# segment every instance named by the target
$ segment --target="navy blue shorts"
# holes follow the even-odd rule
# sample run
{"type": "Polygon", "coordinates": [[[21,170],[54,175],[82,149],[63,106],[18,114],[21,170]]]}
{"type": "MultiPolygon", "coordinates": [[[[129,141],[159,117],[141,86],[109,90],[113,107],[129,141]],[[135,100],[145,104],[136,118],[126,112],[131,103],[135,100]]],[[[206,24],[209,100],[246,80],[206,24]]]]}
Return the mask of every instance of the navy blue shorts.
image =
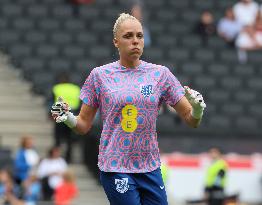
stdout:
{"type": "Polygon", "coordinates": [[[161,173],[160,168],[156,170],[151,172],[145,173],[124,173],[104,172],[100,172],[100,179],[108,199],[110,201],[110,205],[168,205],[166,193],[161,173]]]}

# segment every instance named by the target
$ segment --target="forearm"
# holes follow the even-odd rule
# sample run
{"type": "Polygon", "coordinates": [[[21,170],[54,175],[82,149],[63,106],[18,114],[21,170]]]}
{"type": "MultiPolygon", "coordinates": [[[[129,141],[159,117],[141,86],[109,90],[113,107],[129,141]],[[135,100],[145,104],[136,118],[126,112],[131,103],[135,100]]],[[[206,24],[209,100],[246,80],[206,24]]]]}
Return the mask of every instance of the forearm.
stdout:
{"type": "Polygon", "coordinates": [[[78,116],[77,117],[77,123],[75,127],[71,129],[75,130],[73,131],[81,135],[83,135],[87,133],[88,133],[92,126],[91,122],[87,123],[86,121],[82,119],[80,115],[78,116]]]}
{"type": "Polygon", "coordinates": [[[199,125],[201,121],[202,117],[201,115],[201,118],[197,118],[192,116],[193,110],[193,109],[189,104],[186,110],[185,108],[185,111],[182,117],[188,126],[192,127],[193,128],[197,128],[199,125]]]}
{"type": "Polygon", "coordinates": [[[196,119],[196,118],[192,116],[192,111],[190,110],[187,114],[186,112],[185,118],[184,116],[185,121],[189,126],[193,128],[197,128],[200,124],[202,117],[198,119],[196,119]]]}

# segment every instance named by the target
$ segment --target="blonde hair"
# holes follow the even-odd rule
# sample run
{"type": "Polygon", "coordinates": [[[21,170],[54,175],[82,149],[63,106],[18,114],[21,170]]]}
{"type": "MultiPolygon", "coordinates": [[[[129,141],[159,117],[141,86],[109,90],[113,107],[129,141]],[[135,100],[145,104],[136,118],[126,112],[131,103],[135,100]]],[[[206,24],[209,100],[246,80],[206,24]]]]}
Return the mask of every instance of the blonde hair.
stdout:
{"type": "Polygon", "coordinates": [[[128,19],[135,20],[139,22],[140,22],[138,19],[131,15],[127,13],[121,13],[115,22],[113,29],[113,36],[115,39],[117,31],[122,23],[126,20],[128,19]]]}

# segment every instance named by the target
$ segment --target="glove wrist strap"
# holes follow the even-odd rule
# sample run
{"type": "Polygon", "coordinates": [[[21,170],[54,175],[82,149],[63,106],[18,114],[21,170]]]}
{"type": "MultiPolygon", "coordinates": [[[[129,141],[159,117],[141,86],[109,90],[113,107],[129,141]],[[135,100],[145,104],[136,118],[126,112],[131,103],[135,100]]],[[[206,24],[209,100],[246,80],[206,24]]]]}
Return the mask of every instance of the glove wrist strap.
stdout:
{"type": "Polygon", "coordinates": [[[201,119],[203,114],[203,110],[205,109],[202,108],[198,109],[194,109],[194,107],[191,112],[192,117],[196,119],[201,119]]]}
{"type": "Polygon", "coordinates": [[[69,128],[73,128],[76,127],[77,123],[77,119],[76,115],[75,117],[73,113],[69,112],[67,118],[68,119],[64,122],[69,128]]]}

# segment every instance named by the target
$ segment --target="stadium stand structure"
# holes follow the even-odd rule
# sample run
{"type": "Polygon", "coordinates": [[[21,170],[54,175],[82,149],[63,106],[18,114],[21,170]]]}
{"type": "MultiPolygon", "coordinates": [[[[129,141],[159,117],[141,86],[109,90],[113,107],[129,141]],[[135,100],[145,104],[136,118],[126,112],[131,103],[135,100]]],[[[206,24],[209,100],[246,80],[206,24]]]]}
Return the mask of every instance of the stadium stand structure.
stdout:
{"type": "MultiPolygon", "coordinates": [[[[193,33],[193,29],[202,11],[208,9],[214,14],[216,21],[220,18],[227,6],[231,6],[237,1],[229,0],[211,1],[169,0],[155,1],[145,0],[146,15],[149,20],[148,25],[153,40],[150,48],[145,49],[144,59],[156,63],[168,66],[171,70],[184,85],[189,85],[202,93],[207,104],[207,108],[201,126],[197,129],[189,129],[178,121],[174,120],[174,116],[168,112],[160,116],[158,122],[161,150],[177,150],[193,152],[205,150],[214,143],[228,150],[243,153],[259,151],[262,145],[261,137],[262,101],[261,95],[262,83],[261,77],[262,73],[261,64],[262,52],[250,52],[248,64],[239,64],[236,50],[226,46],[222,39],[215,36],[209,39],[207,46],[203,47],[200,38],[193,33]],[[203,146],[196,146],[201,142],[203,146]],[[175,143],[170,143],[172,139],[175,143]]],[[[11,1],[4,0],[0,1],[0,43],[1,49],[11,56],[13,64],[22,71],[25,79],[34,83],[33,91],[48,97],[56,73],[66,70],[71,73],[75,82],[81,85],[93,67],[118,59],[117,53],[112,44],[112,26],[119,13],[123,12],[124,4],[118,0],[96,0],[93,4],[79,6],[77,13],[67,0],[44,0],[40,2],[36,0],[11,1]]]]}

